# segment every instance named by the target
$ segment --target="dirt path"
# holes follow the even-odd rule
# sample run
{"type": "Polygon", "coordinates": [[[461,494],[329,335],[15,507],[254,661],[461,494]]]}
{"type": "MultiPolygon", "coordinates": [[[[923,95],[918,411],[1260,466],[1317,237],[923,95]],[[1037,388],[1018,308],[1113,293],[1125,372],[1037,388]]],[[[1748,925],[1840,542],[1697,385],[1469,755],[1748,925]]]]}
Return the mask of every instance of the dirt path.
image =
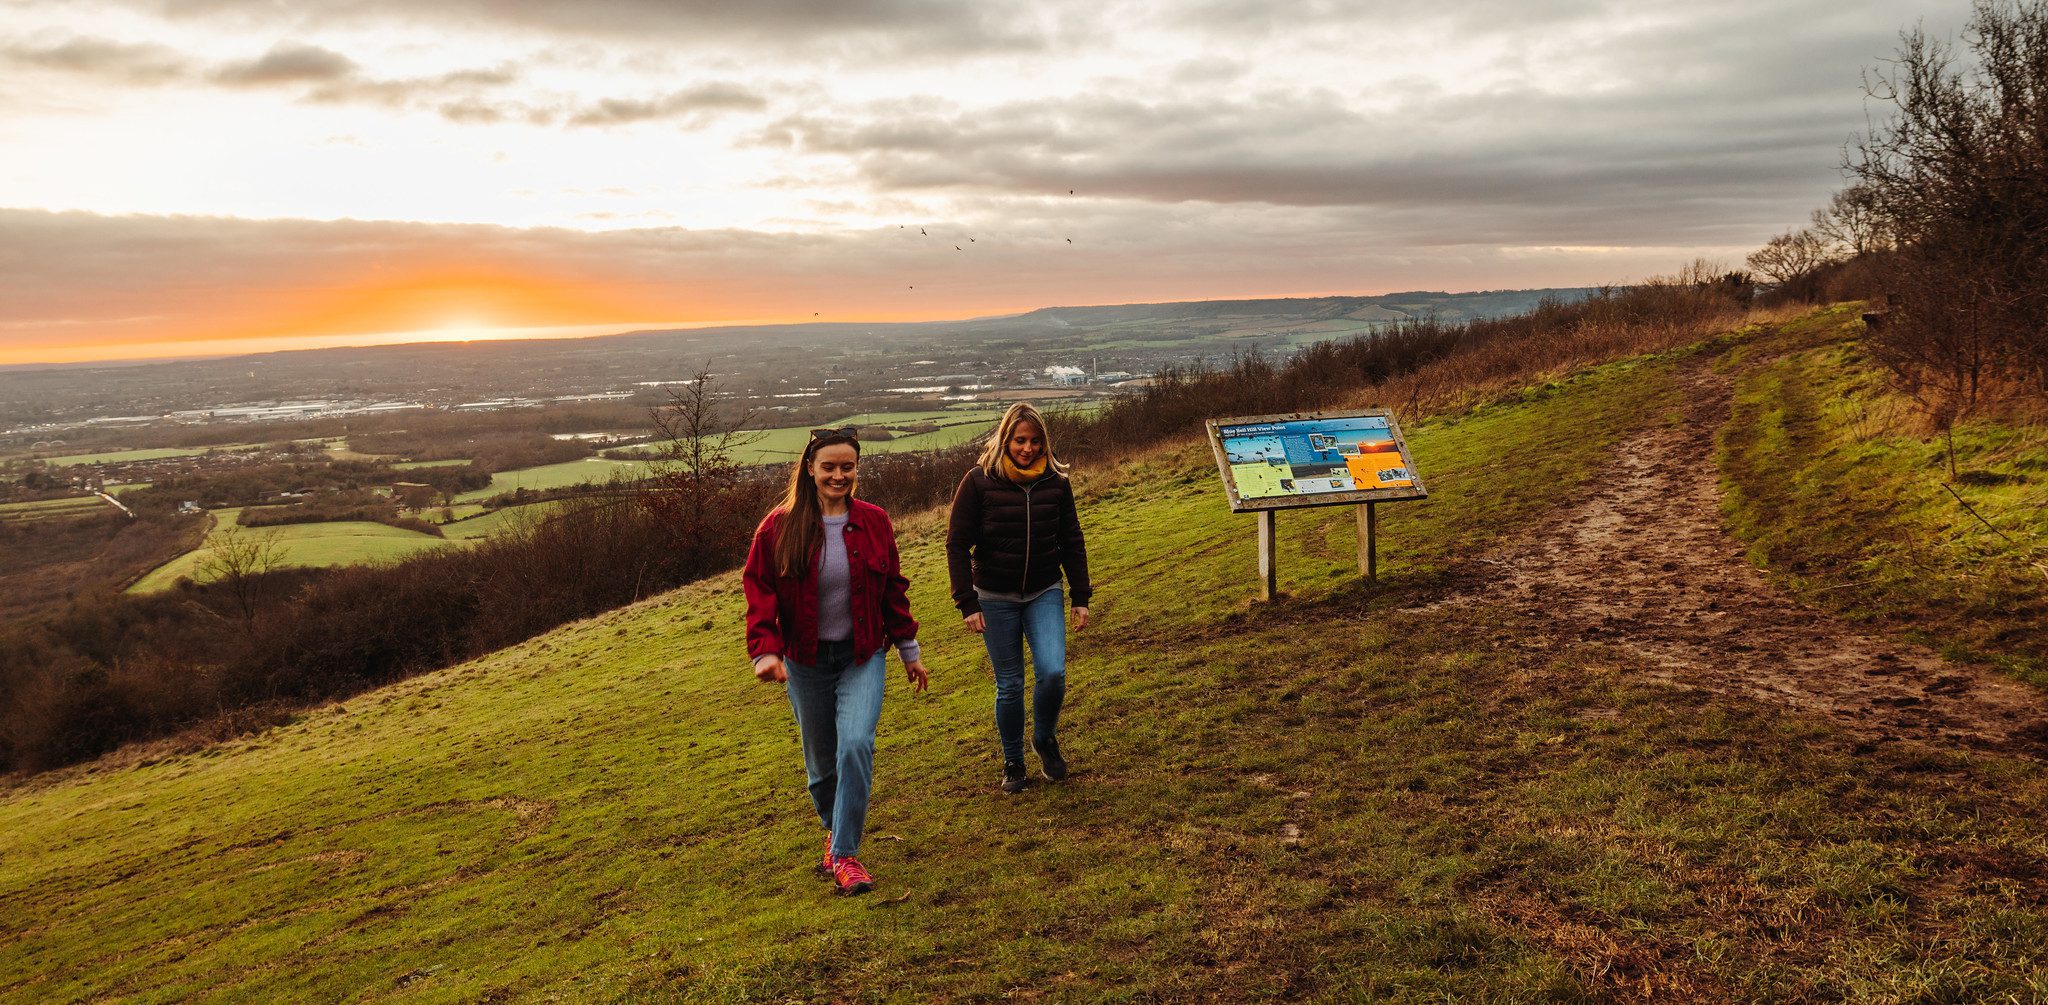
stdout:
{"type": "Polygon", "coordinates": [[[1652,429],[1624,443],[1603,487],[1554,515],[1534,534],[1481,561],[1492,575],[1489,585],[1467,598],[1509,603],[1548,622],[1558,636],[1600,641],[1642,656],[1641,672],[1654,678],[1757,699],[1832,718],[1869,741],[1908,739],[2048,758],[2048,694],[1992,671],[1957,666],[1922,648],[1868,633],[1806,606],[1768,582],[1721,529],[1713,436],[1728,417],[1732,382],[1701,360],[1681,372],[1687,399],[1683,423],[1652,429]]]}

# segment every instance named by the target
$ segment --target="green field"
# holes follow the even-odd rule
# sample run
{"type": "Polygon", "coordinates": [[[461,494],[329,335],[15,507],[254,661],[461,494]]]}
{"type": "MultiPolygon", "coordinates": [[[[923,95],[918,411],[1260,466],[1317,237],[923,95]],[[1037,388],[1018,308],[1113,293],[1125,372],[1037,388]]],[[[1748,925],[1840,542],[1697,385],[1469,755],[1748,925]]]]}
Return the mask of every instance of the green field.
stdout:
{"type": "MultiPolygon", "coordinates": [[[[464,517],[443,525],[443,538],[369,521],[336,521],[251,528],[247,532],[274,536],[279,546],[282,567],[324,567],[399,559],[436,547],[473,542],[500,531],[512,522],[544,512],[553,503],[539,503],[487,511],[472,506],[456,507],[456,511],[471,510],[464,517]]],[[[153,592],[170,588],[179,577],[193,577],[207,550],[202,546],[150,572],[130,588],[132,592],[153,592]]],[[[240,508],[217,509],[214,534],[234,525],[240,508]]]]}
{"type": "MultiPolygon", "coordinates": [[[[266,536],[277,541],[280,567],[323,567],[399,559],[426,550],[450,545],[446,540],[416,531],[365,521],[332,521],[242,529],[244,533],[266,536]]],[[[208,554],[206,544],[146,574],[131,587],[130,592],[154,592],[171,588],[180,577],[189,577],[199,581],[198,567],[208,554]]],[[[208,541],[235,524],[240,508],[213,510],[217,523],[208,541]]]]}
{"type": "Polygon", "coordinates": [[[1549,383],[1542,393],[1406,428],[1432,497],[1383,507],[1381,582],[1356,579],[1348,509],[1281,513],[1280,602],[1254,605],[1253,520],[1228,514],[1208,449],[1197,444],[1077,475],[1098,594],[1095,626],[1072,639],[1065,733],[1073,780],[997,796],[986,656],[949,606],[939,520],[898,515],[934,690],[916,698],[893,680],[879,738],[877,791],[863,857],[881,883],[869,897],[837,899],[809,871],[818,847],[786,696],[748,674],[737,577],[722,575],[456,667],[340,701],[257,735],[193,753],[132,758],[9,791],[0,813],[0,1001],[641,1001],[2024,1002],[2048,998],[2047,772],[2042,763],[1904,743],[1867,744],[1793,708],[1662,683],[1616,646],[1543,637],[1541,607],[1416,604],[1460,587],[1458,567],[1592,485],[1620,439],[1669,415],[1680,400],[1671,357],[1619,363],[1549,383]]]}
{"type": "Polygon", "coordinates": [[[942,448],[957,445],[985,433],[1001,415],[1001,409],[960,408],[943,410],[871,412],[848,416],[815,426],[784,427],[762,431],[738,452],[742,463],[772,463],[793,461],[807,445],[812,428],[837,428],[846,425],[904,427],[930,422],[941,426],[937,431],[897,437],[893,439],[864,441],[862,445],[863,452],[875,453],[942,448]]]}
{"type": "Polygon", "coordinates": [[[509,506],[471,516],[443,525],[443,532],[449,540],[474,540],[492,535],[519,521],[541,518],[558,504],[550,501],[519,506],[509,506]]]}
{"type": "Polygon", "coordinates": [[[33,519],[56,516],[74,516],[102,508],[113,509],[97,496],[81,496],[25,502],[0,503],[0,519],[33,519]]]}
{"type": "MultiPolygon", "coordinates": [[[[813,428],[834,428],[844,425],[908,426],[928,422],[940,424],[937,430],[885,440],[871,440],[863,443],[863,450],[870,453],[937,449],[959,445],[985,433],[1001,415],[1001,409],[966,408],[941,410],[876,412],[850,415],[819,426],[780,427],[744,433],[744,441],[734,452],[735,459],[741,464],[773,464],[791,461],[802,452],[813,428]]],[[[524,488],[534,491],[605,482],[616,471],[635,478],[649,471],[647,463],[594,458],[495,473],[489,486],[457,495],[456,502],[473,502],[524,488]]],[[[653,449],[623,448],[626,452],[651,456],[653,449]]]]}
{"type": "MultiPolygon", "coordinates": [[[[397,470],[461,466],[471,463],[468,459],[447,459],[428,461],[400,462],[392,463],[390,467],[397,470]]],[[[357,455],[365,457],[375,456],[377,455],[357,455]]]]}
{"type": "Polygon", "coordinates": [[[211,451],[235,451],[261,448],[265,444],[231,444],[217,446],[182,448],[155,448],[109,451],[46,458],[46,463],[55,466],[64,466],[150,460],[175,457],[198,456],[211,451]]]}
{"type": "Polygon", "coordinates": [[[614,461],[597,458],[588,458],[567,462],[495,473],[489,485],[483,488],[462,493],[454,497],[456,502],[471,502],[526,488],[532,492],[587,484],[602,484],[616,476],[631,478],[643,476],[648,469],[644,462],[614,461]]]}

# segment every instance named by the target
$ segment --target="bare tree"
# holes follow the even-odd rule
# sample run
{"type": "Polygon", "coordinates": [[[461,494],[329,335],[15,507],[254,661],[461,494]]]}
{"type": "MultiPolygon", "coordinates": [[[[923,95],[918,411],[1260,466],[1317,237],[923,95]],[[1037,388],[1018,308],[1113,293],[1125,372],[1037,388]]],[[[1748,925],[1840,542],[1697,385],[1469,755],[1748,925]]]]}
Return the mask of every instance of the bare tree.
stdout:
{"type": "Polygon", "coordinates": [[[649,412],[660,437],[660,463],[693,476],[713,477],[734,464],[734,455],[742,447],[758,439],[761,433],[746,429],[757,418],[751,409],[729,407],[715,388],[715,378],[706,363],[683,383],[665,386],[667,401],[649,412]]]}
{"type": "Polygon", "coordinates": [[[195,569],[200,579],[221,584],[232,600],[246,630],[253,628],[256,615],[257,578],[276,569],[281,563],[283,555],[275,532],[258,532],[235,524],[214,535],[206,553],[196,564],[195,569]]]}
{"type": "Polygon", "coordinates": [[[718,392],[707,363],[686,381],[667,387],[668,400],[650,413],[660,436],[660,453],[643,485],[624,495],[652,512],[668,533],[672,546],[684,552],[685,560],[711,570],[736,562],[773,486],[740,460],[739,451],[762,434],[749,428],[756,414],[750,409],[733,404],[718,392]]]}
{"type": "Polygon", "coordinates": [[[1871,100],[1890,107],[1891,116],[1854,143],[1845,164],[1879,222],[1878,232],[1896,240],[1897,250],[1886,257],[1884,283],[1895,299],[1890,319],[1865,342],[1873,353],[1953,421],[1979,407],[1989,392],[2018,385],[2038,396],[2048,392],[2048,3],[2043,0],[1976,0],[1962,42],[1968,56],[1917,28],[1903,34],[1896,58],[1865,81],[1871,100]]]}
{"type": "Polygon", "coordinates": [[[1800,229],[1773,237],[1762,247],[1748,256],[1746,262],[1754,272],[1773,282],[1790,286],[1807,280],[1816,270],[1834,261],[1827,242],[1812,229],[1800,229]]]}
{"type": "Polygon", "coordinates": [[[1835,193],[1827,206],[1813,211],[1811,231],[1828,244],[1831,255],[1852,257],[1888,250],[1895,245],[1885,219],[1880,212],[1875,193],[1863,183],[1854,183],[1835,193]]]}

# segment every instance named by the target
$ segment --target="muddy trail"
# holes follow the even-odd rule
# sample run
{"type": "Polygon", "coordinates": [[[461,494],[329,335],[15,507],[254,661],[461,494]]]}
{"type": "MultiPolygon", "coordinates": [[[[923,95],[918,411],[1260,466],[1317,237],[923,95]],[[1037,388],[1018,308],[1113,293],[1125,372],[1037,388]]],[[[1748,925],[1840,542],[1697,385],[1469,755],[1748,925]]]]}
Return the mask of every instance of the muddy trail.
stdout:
{"type": "Polygon", "coordinates": [[[1859,628],[1809,607],[1769,582],[1722,529],[1713,437],[1729,416],[1732,381],[1698,359],[1681,371],[1686,399],[1682,422],[1653,428],[1622,444],[1603,484],[1571,505],[1552,514],[1533,533],[1478,561],[1485,586],[1431,606],[1476,601],[1505,603],[1549,626],[1537,647],[1570,640],[1596,641],[1640,657],[1637,672],[1672,683],[1751,698],[1834,720],[1867,742],[1910,740],[2048,759],[2048,694],[1991,670],[1951,664],[1932,651],[1859,628]]]}

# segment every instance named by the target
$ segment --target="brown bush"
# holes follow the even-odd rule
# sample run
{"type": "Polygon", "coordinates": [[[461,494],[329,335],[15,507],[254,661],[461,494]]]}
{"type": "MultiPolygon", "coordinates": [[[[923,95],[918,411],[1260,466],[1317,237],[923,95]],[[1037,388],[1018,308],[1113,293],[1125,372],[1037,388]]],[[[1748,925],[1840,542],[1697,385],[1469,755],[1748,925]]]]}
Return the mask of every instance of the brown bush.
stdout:
{"type": "Polygon", "coordinates": [[[1863,345],[1945,424],[1979,409],[2048,396],[2048,127],[2048,4],[2035,0],[1976,0],[1962,41],[1970,57],[1959,60],[1954,47],[1916,28],[1904,34],[1895,59],[1870,79],[1871,97],[1891,106],[1891,116],[1858,142],[1847,165],[1868,200],[1889,253],[1874,262],[1892,309],[1863,345]]]}

